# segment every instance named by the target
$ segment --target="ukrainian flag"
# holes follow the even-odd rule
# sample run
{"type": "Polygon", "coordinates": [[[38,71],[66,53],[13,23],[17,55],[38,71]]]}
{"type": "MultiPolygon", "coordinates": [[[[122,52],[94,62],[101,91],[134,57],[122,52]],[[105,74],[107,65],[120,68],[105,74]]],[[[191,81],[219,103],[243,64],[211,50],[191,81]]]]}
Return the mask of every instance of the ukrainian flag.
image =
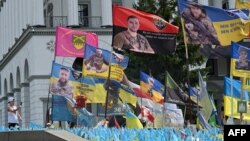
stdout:
{"type": "MultiPolygon", "coordinates": [[[[238,107],[237,102],[241,100],[240,98],[241,96],[241,81],[237,80],[231,79],[228,77],[224,77],[224,112],[225,116],[233,117],[234,118],[240,119],[240,113],[237,112],[238,107]]],[[[250,120],[250,115],[249,111],[250,109],[250,105],[249,96],[247,91],[244,91],[242,95],[242,100],[248,102],[248,110],[247,108],[248,113],[244,113],[243,116],[243,120],[250,120]]]]}
{"type": "Polygon", "coordinates": [[[250,78],[250,49],[246,47],[239,44],[233,42],[231,45],[231,75],[234,76],[246,78],[250,78]],[[245,57],[246,57],[245,61],[240,61],[242,60],[244,56],[240,54],[244,53],[242,52],[245,52],[245,57]]]}
{"type": "MultiPolygon", "coordinates": [[[[209,6],[203,5],[196,3],[202,10],[203,13],[204,11],[204,16],[208,16],[207,21],[208,23],[208,20],[211,20],[217,36],[219,42],[222,47],[230,46],[231,42],[231,41],[238,42],[245,38],[249,35],[249,25],[250,21],[248,15],[248,13],[250,12],[237,9],[233,9],[227,10],[209,6]]],[[[194,4],[194,3],[187,0],[178,0],[178,4],[179,12],[182,15],[185,10],[189,7],[194,4]]],[[[203,34],[208,34],[206,35],[211,37],[212,33],[208,33],[204,31],[203,32],[203,34]]],[[[186,31],[185,32],[187,38],[187,35],[192,36],[194,36],[192,34],[186,31]]],[[[199,30],[203,30],[204,29],[199,27],[193,27],[195,28],[199,28],[199,30]]],[[[186,23],[192,20],[189,20],[184,23],[186,23]]],[[[211,28],[213,27],[208,27],[211,28]]]]}
{"type": "Polygon", "coordinates": [[[142,129],[143,127],[143,126],[139,119],[137,118],[139,117],[134,116],[136,115],[131,112],[127,112],[126,115],[126,124],[127,128],[133,128],[142,129]]]}
{"type": "Polygon", "coordinates": [[[238,9],[250,9],[250,2],[246,0],[236,0],[236,6],[234,6],[238,9]]]}
{"type": "Polygon", "coordinates": [[[164,98],[163,96],[164,92],[164,85],[160,82],[154,78],[143,72],[140,72],[140,77],[141,81],[140,82],[141,90],[146,93],[150,96],[151,96],[152,100],[159,103],[163,102],[164,98]]]}
{"type": "Polygon", "coordinates": [[[99,78],[103,78],[107,79],[109,74],[109,70],[111,67],[110,74],[110,78],[111,80],[122,81],[124,73],[123,71],[128,65],[129,58],[120,54],[103,49],[99,48],[95,48],[90,46],[86,46],[85,49],[84,59],[83,68],[83,76],[99,78]],[[103,63],[101,67],[101,72],[97,72],[96,70],[92,70],[87,67],[89,63],[90,65],[93,60],[97,61],[96,60],[103,63]],[[95,55],[97,49],[101,50],[102,52],[102,57],[95,59],[97,58],[93,58],[93,55],[95,55]]]}

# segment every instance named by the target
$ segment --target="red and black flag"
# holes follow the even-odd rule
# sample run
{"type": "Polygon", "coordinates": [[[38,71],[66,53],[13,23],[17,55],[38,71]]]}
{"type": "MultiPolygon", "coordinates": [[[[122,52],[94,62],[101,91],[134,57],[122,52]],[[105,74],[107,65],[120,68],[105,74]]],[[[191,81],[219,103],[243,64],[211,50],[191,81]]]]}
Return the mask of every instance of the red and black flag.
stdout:
{"type": "Polygon", "coordinates": [[[176,35],[179,29],[178,27],[167,22],[159,16],[139,11],[134,9],[117,6],[113,6],[113,47],[119,49],[126,49],[137,52],[146,53],[153,53],[151,54],[159,53],[163,53],[165,54],[174,52],[176,47],[176,35]]]}

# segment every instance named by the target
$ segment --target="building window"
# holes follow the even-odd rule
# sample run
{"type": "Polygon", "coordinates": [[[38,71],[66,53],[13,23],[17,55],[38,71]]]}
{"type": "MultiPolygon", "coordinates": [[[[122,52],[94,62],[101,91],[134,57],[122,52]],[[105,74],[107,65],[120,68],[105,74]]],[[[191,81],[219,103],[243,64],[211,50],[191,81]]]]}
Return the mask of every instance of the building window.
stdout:
{"type": "Polygon", "coordinates": [[[88,13],[89,7],[88,9],[88,4],[79,4],[78,6],[78,10],[79,24],[80,25],[87,27],[89,26],[89,18],[88,20],[89,16],[88,18],[89,14],[89,11],[88,13]]]}

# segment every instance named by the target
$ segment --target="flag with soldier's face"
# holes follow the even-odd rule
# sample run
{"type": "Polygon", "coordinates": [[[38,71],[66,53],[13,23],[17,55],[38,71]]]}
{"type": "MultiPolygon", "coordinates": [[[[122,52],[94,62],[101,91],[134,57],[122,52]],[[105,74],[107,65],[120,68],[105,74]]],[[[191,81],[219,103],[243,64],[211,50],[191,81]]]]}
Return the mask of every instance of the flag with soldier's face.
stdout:
{"type": "Polygon", "coordinates": [[[178,0],[178,6],[180,15],[181,15],[184,32],[184,39],[187,44],[200,45],[199,51],[204,55],[209,58],[213,58],[228,57],[230,56],[230,49],[231,41],[238,42],[245,38],[249,36],[249,26],[250,21],[248,16],[249,10],[232,9],[234,10],[227,10],[214,7],[202,5],[198,3],[187,1],[189,0],[178,0]]]}
{"type": "Polygon", "coordinates": [[[164,86],[161,82],[154,78],[143,72],[140,72],[140,84],[142,92],[148,93],[146,94],[151,97],[153,101],[160,103],[163,102],[164,98],[163,96],[164,92],[164,86]]]}
{"type": "Polygon", "coordinates": [[[109,69],[111,69],[110,72],[110,79],[118,81],[122,81],[124,73],[123,70],[127,67],[129,58],[128,57],[114,52],[110,52],[110,51],[104,49],[87,46],[85,50],[84,60],[83,65],[83,76],[99,78],[103,78],[107,79],[109,76],[109,69]]]}
{"type": "Polygon", "coordinates": [[[250,78],[250,49],[248,47],[244,46],[241,45],[236,43],[232,43],[231,48],[232,49],[231,56],[231,75],[239,77],[248,78],[250,78]]]}
{"type": "Polygon", "coordinates": [[[162,18],[156,15],[129,8],[118,6],[113,5],[113,47],[118,49],[134,51],[134,52],[149,53],[153,54],[158,53],[166,54],[174,52],[176,47],[176,35],[179,29],[178,27],[169,23],[162,18]]]}

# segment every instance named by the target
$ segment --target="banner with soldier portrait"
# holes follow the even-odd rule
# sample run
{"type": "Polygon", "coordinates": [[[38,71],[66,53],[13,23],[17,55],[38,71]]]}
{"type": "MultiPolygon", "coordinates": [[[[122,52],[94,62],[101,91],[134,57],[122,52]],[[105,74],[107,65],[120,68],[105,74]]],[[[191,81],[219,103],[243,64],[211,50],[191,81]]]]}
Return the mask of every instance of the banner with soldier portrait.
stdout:
{"type": "Polygon", "coordinates": [[[176,47],[176,35],[179,29],[178,27],[169,23],[159,16],[140,11],[130,8],[126,8],[121,6],[117,6],[113,5],[113,47],[118,49],[134,51],[134,52],[149,53],[153,54],[158,53],[168,54],[174,52],[176,47]]]}
{"type": "Polygon", "coordinates": [[[152,99],[155,102],[162,103],[164,99],[163,95],[164,93],[164,85],[156,79],[143,72],[140,72],[140,85],[142,92],[144,92],[148,94],[152,99]]]}
{"type": "Polygon", "coordinates": [[[91,47],[90,46],[86,46],[85,51],[83,66],[83,76],[99,78],[103,78],[107,79],[109,74],[109,70],[111,67],[110,74],[110,78],[108,79],[119,81],[119,82],[122,81],[124,73],[123,70],[127,67],[129,58],[120,54],[113,52],[112,53],[109,51],[104,49],[91,47]]]}
{"type": "Polygon", "coordinates": [[[233,42],[231,46],[232,51],[231,54],[231,75],[234,76],[246,78],[250,78],[250,49],[248,47],[244,46],[241,45],[233,42]]]}
{"type": "Polygon", "coordinates": [[[230,49],[231,41],[238,42],[245,38],[249,36],[249,26],[250,21],[248,15],[248,10],[240,10],[238,9],[228,10],[202,5],[198,3],[187,1],[189,0],[178,0],[178,4],[179,12],[181,16],[182,20],[182,24],[184,29],[184,39],[187,44],[200,45],[199,52],[209,58],[215,58],[230,57],[230,49]]]}

